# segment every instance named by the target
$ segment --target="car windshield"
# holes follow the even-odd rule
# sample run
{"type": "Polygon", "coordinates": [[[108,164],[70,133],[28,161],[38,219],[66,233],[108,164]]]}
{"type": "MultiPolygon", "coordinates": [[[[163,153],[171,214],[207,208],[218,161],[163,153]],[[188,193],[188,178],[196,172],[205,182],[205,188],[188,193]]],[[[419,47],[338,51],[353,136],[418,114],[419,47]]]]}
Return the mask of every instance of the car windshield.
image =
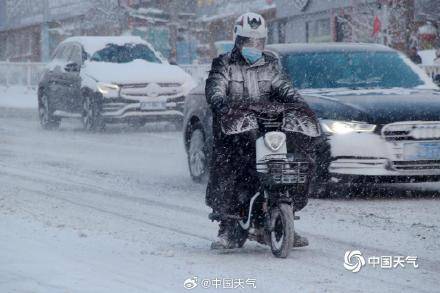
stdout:
{"type": "Polygon", "coordinates": [[[146,61],[156,63],[161,63],[160,59],[156,56],[154,52],[147,46],[142,44],[126,44],[124,45],[108,44],[105,48],[98,51],[93,54],[90,60],[100,62],[123,63],[127,63],[137,59],[145,60],[146,61]]]}
{"type": "Polygon", "coordinates": [[[412,88],[424,84],[419,75],[411,69],[411,68],[398,53],[394,52],[320,52],[298,53],[286,54],[282,56],[283,67],[291,78],[295,86],[300,89],[345,88],[391,88],[395,87],[412,88]]]}

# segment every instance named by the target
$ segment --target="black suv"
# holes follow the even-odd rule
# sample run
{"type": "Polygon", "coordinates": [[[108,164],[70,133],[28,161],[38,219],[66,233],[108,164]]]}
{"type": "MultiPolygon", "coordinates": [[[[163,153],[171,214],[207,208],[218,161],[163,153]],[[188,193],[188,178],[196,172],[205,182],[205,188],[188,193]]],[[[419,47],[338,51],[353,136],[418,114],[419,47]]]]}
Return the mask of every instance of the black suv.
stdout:
{"type": "MultiPolygon", "coordinates": [[[[328,44],[287,44],[271,45],[267,48],[279,55],[282,66],[306,101],[315,112],[320,120],[323,131],[327,135],[331,150],[329,168],[321,177],[322,181],[320,190],[326,194],[334,183],[353,182],[395,182],[438,181],[440,177],[440,90],[423,71],[402,54],[388,47],[373,44],[337,43],[328,44]]],[[[185,102],[184,113],[184,139],[191,177],[196,181],[203,181],[207,173],[211,155],[212,137],[212,115],[205,99],[203,83],[190,93],[185,102]]]]}

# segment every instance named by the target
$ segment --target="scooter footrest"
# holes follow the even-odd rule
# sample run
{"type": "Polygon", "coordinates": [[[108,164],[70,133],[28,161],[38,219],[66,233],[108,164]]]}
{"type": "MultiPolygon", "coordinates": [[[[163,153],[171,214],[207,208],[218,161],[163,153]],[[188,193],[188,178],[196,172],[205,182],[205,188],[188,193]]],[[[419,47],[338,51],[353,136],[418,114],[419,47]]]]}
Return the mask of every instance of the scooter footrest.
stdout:
{"type": "Polygon", "coordinates": [[[208,215],[208,218],[212,221],[220,221],[230,219],[236,220],[240,220],[243,218],[237,215],[224,214],[216,213],[213,212],[208,215]]]}

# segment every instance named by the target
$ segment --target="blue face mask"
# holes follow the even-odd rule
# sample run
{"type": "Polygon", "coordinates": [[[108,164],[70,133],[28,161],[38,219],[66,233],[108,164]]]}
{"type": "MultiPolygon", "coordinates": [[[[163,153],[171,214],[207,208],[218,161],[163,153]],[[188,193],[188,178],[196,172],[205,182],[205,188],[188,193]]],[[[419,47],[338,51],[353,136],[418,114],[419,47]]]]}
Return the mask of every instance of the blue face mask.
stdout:
{"type": "Polygon", "coordinates": [[[257,61],[262,57],[262,50],[260,50],[254,47],[243,47],[242,52],[241,50],[242,55],[250,64],[254,64],[257,61]]]}

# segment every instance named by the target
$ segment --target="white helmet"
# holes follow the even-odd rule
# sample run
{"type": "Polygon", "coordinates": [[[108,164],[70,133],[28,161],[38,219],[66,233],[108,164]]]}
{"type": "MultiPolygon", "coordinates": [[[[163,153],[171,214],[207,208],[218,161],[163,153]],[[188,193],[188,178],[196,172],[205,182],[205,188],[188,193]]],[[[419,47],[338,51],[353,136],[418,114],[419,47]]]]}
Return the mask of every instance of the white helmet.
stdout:
{"type": "Polygon", "coordinates": [[[254,13],[246,13],[237,18],[234,28],[234,34],[233,38],[235,43],[237,36],[256,39],[267,39],[267,30],[266,23],[264,19],[261,15],[254,13]]]}

